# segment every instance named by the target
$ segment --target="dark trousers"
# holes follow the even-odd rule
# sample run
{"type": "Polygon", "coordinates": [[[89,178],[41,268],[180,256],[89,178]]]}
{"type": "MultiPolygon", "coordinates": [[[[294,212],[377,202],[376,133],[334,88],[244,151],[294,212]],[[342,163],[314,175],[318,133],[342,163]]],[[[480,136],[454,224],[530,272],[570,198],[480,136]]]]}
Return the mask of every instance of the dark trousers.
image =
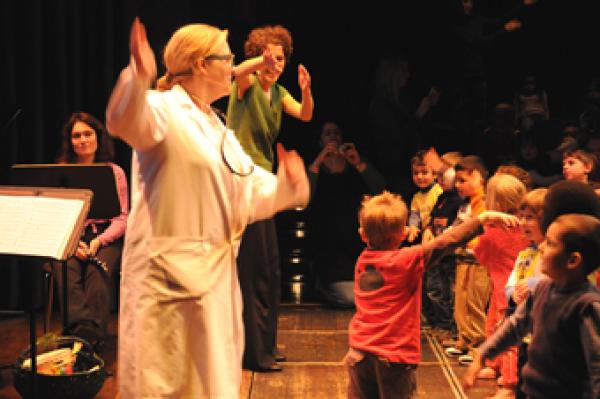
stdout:
{"type": "MultiPolygon", "coordinates": [[[[100,337],[106,334],[110,313],[113,307],[114,289],[113,283],[115,273],[118,269],[121,257],[122,243],[118,240],[105,247],[101,247],[95,256],[106,263],[109,273],[107,273],[99,267],[86,261],[82,261],[73,256],[67,260],[68,298],[68,317],[71,332],[79,324],[87,324],[97,328],[100,337]]],[[[57,283],[59,297],[62,303],[62,270],[62,263],[54,262],[53,267],[57,283]]],[[[102,228],[96,233],[92,233],[89,226],[82,240],[87,243],[94,237],[102,231],[102,228]]]]}
{"type": "Polygon", "coordinates": [[[423,290],[426,298],[426,303],[424,300],[423,312],[431,326],[440,328],[451,331],[455,330],[453,313],[454,309],[454,299],[452,291],[452,286],[455,280],[455,260],[453,256],[442,258],[439,265],[434,266],[428,270],[425,275],[423,290]]]}
{"type": "Polygon", "coordinates": [[[269,368],[275,363],[274,356],[276,349],[277,321],[279,312],[281,292],[281,277],[278,244],[274,219],[256,222],[248,226],[242,238],[237,260],[238,272],[243,300],[243,318],[245,333],[245,347],[243,359],[243,367],[252,370],[257,370],[269,368]]]}
{"type": "Polygon", "coordinates": [[[374,355],[367,353],[363,359],[353,365],[348,367],[349,375],[348,399],[408,399],[412,397],[416,391],[416,380],[415,365],[410,365],[398,363],[391,363],[381,359],[374,355]]]}

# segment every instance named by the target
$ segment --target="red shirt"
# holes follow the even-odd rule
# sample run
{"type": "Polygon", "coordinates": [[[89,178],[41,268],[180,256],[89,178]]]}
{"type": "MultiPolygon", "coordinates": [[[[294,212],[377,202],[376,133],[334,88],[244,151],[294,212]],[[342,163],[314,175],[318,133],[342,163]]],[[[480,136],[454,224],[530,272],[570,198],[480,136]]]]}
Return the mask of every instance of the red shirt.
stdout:
{"type": "Polygon", "coordinates": [[[352,348],[382,357],[392,362],[411,364],[418,364],[420,360],[420,321],[422,277],[424,270],[424,253],[421,245],[392,250],[378,251],[367,249],[359,256],[355,269],[355,295],[356,313],[349,324],[349,343],[352,348]]]}
{"type": "Polygon", "coordinates": [[[479,237],[477,245],[474,249],[474,253],[479,263],[487,267],[494,286],[494,291],[498,290],[504,296],[504,289],[510,275],[514,267],[516,259],[520,251],[525,249],[529,245],[529,241],[523,233],[520,227],[516,227],[504,229],[499,227],[490,226],[485,228],[484,234],[479,237]]]}

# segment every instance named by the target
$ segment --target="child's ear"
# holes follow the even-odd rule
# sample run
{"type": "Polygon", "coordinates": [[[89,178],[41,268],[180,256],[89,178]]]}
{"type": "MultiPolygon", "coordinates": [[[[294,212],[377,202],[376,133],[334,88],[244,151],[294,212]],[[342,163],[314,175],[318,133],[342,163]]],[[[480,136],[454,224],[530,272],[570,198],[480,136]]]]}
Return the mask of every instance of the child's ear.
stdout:
{"type": "Polygon", "coordinates": [[[583,260],[580,252],[574,252],[569,255],[567,262],[567,268],[571,270],[573,270],[579,268],[582,263],[583,260]]]}
{"type": "Polygon", "coordinates": [[[358,232],[362,241],[366,244],[368,245],[368,240],[365,233],[363,228],[361,227],[359,227],[358,232]]]}

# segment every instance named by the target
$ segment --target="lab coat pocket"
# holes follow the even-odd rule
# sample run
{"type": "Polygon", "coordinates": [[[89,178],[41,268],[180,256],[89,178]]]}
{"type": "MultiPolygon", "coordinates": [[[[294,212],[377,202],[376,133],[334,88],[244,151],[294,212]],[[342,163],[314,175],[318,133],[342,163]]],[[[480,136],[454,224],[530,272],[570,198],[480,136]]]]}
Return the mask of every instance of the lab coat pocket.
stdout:
{"type": "Polygon", "coordinates": [[[212,286],[210,268],[211,263],[207,256],[210,252],[207,243],[199,237],[155,237],[148,240],[148,245],[150,264],[150,268],[147,282],[157,299],[163,301],[168,301],[201,298],[212,286]]]}

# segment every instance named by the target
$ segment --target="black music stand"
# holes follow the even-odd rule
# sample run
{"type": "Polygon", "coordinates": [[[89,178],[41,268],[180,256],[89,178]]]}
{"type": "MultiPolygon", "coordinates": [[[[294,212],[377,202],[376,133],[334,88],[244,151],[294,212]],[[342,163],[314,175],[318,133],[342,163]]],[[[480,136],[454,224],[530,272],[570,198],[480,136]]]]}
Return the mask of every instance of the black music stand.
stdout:
{"type": "MultiPolygon", "coordinates": [[[[17,185],[71,188],[92,190],[93,195],[88,218],[93,219],[110,219],[120,214],[120,204],[113,170],[109,163],[98,163],[96,164],[16,164],[11,167],[11,185],[17,185]]],[[[67,267],[65,259],[62,265],[63,282],[62,303],[63,329],[68,329],[69,325],[68,310],[67,267]]]]}
{"type": "MultiPolygon", "coordinates": [[[[18,187],[0,186],[0,200],[2,204],[0,210],[0,254],[38,260],[53,259],[66,261],[75,251],[89,210],[92,194],[91,190],[64,189],[35,187],[18,187]]],[[[31,297],[29,312],[31,371],[31,397],[35,398],[37,365],[36,357],[35,296],[31,288],[31,297]]]]}

